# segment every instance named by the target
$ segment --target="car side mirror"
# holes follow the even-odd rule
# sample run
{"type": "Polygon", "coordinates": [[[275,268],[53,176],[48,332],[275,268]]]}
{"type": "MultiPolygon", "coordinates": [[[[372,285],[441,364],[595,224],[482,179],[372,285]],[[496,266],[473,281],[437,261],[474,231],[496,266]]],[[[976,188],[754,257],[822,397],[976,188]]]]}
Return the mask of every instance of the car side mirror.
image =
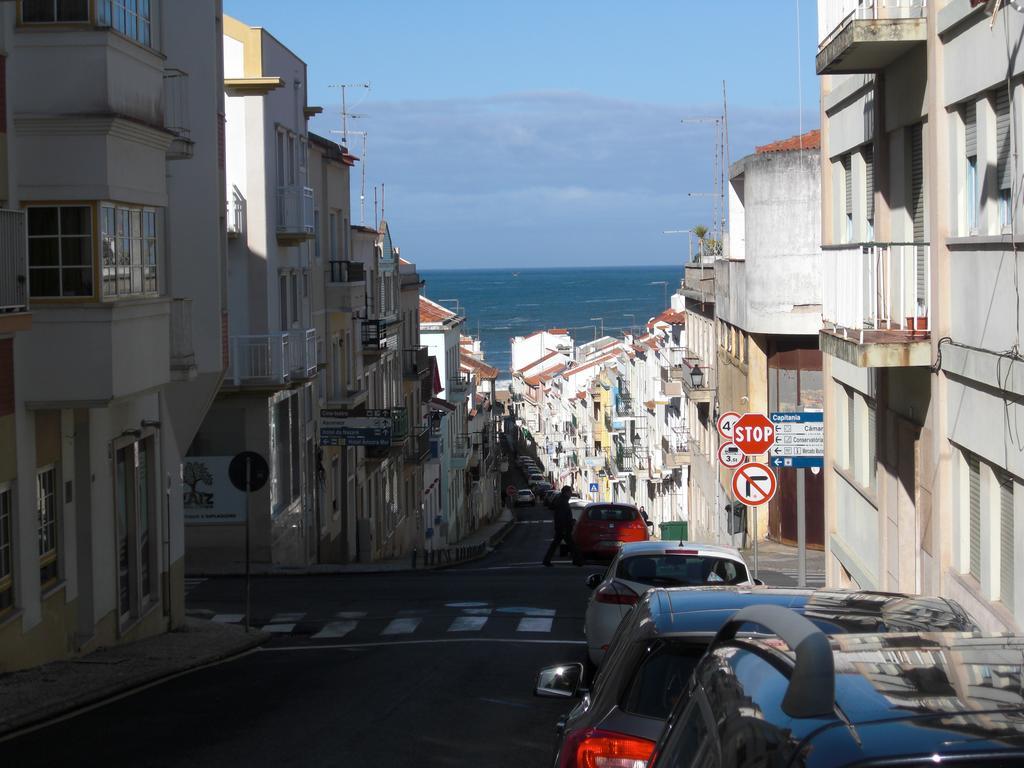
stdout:
{"type": "Polygon", "coordinates": [[[535,688],[535,695],[544,697],[563,698],[570,698],[576,695],[582,682],[584,666],[580,662],[543,668],[538,675],[535,688]]]}
{"type": "Polygon", "coordinates": [[[763,580],[756,578],[752,580],[755,586],[765,586],[765,582],[763,580]]]}
{"type": "Polygon", "coordinates": [[[590,589],[596,589],[602,581],[602,573],[592,573],[586,578],[585,582],[586,586],[590,589]]]}

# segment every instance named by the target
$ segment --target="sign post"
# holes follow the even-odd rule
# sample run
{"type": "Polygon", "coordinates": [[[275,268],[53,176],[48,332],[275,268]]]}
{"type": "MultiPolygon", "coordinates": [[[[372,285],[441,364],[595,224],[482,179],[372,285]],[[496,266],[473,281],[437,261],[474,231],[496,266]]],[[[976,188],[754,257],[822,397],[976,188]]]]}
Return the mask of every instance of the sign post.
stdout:
{"type": "Polygon", "coordinates": [[[232,459],[228,469],[229,478],[234,486],[245,493],[246,503],[245,568],[245,632],[249,632],[251,616],[251,559],[250,555],[251,529],[250,494],[261,489],[266,483],[269,477],[269,468],[265,459],[257,452],[245,451],[238,454],[232,459]]]}
{"type": "Polygon", "coordinates": [[[776,440],[770,451],[770,464],[776,468],[795,468],[797,472],[797,532],[798,554],[798,586],[806,587],[806,468],[819,469],[823,467],[824,445],[824,413],[819,411],[807,412],[773,412],[770,419],[776,428],[776,440]]]}

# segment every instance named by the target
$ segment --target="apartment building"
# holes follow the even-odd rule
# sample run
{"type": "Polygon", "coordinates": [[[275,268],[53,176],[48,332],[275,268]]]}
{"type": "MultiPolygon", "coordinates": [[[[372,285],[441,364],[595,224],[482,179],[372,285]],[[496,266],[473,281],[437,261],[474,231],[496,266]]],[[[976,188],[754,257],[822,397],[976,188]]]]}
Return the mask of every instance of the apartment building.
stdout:
{"type": "Polygon", "coordinates": [[[407,537],[406,552],[413,548],[421,552],[428,548],[426,532],[433,518],[426,509],[425,476],[427,464],[431,459],[429,404],[433,397],[433,381],[434,369],[429,356],[429,349],[421,342],[419,318],[419,303],[424,284],[413,262],[399,258],[400,298],[400,341],[402,352],[402,370],[404,405],[409,415],[409,434],[403,463],[404,503],[410,517],[410,527],[405,533],[407,537]]]}
{"type": "Polygon", "coordinates": [[[318,369],[318,343],[309,288],[314,236],[314,196],[309,177],[309,142],[306,122],[316,109],[306,106],[306,64],[263,29],[225,15],[223,53],[225,112],[226,192],[230,202],[228,261],[228,369],[220,390],[188,452],[183,472],[190,488],[186,498],[186,544],[189,571],[238,570],[244,567],[246,499],[230,485],[226,471],[232,457],[245,450],[261,454],[269,464],[269,481],[250,496],[252,562],[294,566],[314,562],[318,546],[315,396],[313,385],[318,369]]]}
{"type": "Polygon", "coordinates": [[[826,415],[835,428],[827,431],[825,490],[827,567],[830,583],[941,594],[958,600],[988,629],[1019,628],[1024,611],[1019,562],[1024,562],[1024,500],[1020,486],[1024,471],[1016,427],[1020,419],[1020,386],[1015,373],[1021,318],[1015,276],[1019,268],[1018,239],[1022,226],[1019,155],[1024,66],[1018,48],[1024,29],[1024,16],[1011,4],[945,0],[879,3],[820,1],[817,69],[822,78],[822,238],[825,245],[822,347],[826,415]]]}
{"type": "MultiPolygon", "coordinates": [[[[717,392],[719,412],[755,413],[821,411],[824,403],[821,355],[818,342],[821,319],[821,270],[820,135],[818,130],[755,148],[755,152],[734,163],[729,172],[729,236],[725,257],[715,262],[717,337],[717,392]]],[[[756,516],[752,508],[744,509],[747,533],[756,535],[789,544],[797,544],[798,483],[803,482],[807,545],[816,549],[824,546],[824,476],[811,471],[779,466],[777,494],[756,516]]],[[[730,489],[730,470],[721,476],[722,488],[730,489]]]]}
{"type": "Polygon", "coordinates": [[[0,5],[0,238],[0,622],[0,671],[4,672],[154,635],[184,620],[182,456],[216,392],[224,369],[225,237],[221,8],[219,0],[198,0],[189,6],[121,2],[61,3],[27,0],[0,5]]]}

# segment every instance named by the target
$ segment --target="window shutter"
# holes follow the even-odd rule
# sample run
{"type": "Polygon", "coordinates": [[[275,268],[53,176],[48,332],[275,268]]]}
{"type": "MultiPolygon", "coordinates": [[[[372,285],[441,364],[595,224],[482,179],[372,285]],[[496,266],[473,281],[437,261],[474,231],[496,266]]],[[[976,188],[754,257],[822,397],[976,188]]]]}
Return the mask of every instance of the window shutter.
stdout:
{"type": "Polygon", "coordinates": [[[855,419],[855,397],[852,389],[846,389],[847,403],[847,439],[848,463],[847,468],[853,476],[859,480],[857,470],[855,436],[856,436],[855,419]]]}
{"type": "Polygon", "coordinates": [[[872,402],[867,402],[867,438],[868,442],[867,449],[868,460],[867,473],[867,485],[874,489],[876,482],[876,469],[877,465],[876,442],[877,438],[876,413],[876,405],[872,402]]]}
{"type": "Polygon", "coordinates": [[[1010,105],[1008,93],[1005,87],[999,87],[995,92],[996,134],[997,166],[997,185],[1000,190],[1010,189],[1012,185],[1010,169],[1010,156],[1011,152],[1010,139],[1010,105]]]}
{"type": "Polygon", "coordinates": [[[981,578],[981,511],[980,488],[980,466],[977,458],[970,456],[966,456],[969,480],[969,573],[980,582],[981,578]]]}
{"type": "Polygon", "coordinates": [[[999,567],[1000,575],[1000,600],[1012,612],[1014,604],[1014,482],[1012,477],[1003,475],[1000,479],[1000,559],[999,567]]]}
{"type": "Polygon", "coordinates": [[[852,213],[852,188],[851,155],[848,154],[842,157],[842,165],[844,172],[845,194],[845,213],[848,215],[852,213]]]}
{"type": "Polygon", "coordinates": [[[867,221],[873,221],[875,204],[874,199],[875,188],[874,183],[873,147],[867,144],[863,152],[863,157],[865,165],[865,173],[866,217],[867,221]]]}
{"type": "MultiPolygon", "coordinates": [[[[910,131],[911,145],[911,200],[913,220],[913,239],[915,243],[924,243],[926,239],[925,234],[925,206],[923,170],[923,153],[922,136],[923,124],[919,123],[911,127],[910,131]]],[[[916,249],[916,286],[918,299],[924,301],[927,294],[927,281],[926,248],[922,245],[918,245],[916,249]]]]}
{"type": "Polygon", "coordinates": [[[969,158],[977,156],[977,106],[976,102],[970,102],[964,108],[965,141],[966,147],[965,156],[969,158]]]}

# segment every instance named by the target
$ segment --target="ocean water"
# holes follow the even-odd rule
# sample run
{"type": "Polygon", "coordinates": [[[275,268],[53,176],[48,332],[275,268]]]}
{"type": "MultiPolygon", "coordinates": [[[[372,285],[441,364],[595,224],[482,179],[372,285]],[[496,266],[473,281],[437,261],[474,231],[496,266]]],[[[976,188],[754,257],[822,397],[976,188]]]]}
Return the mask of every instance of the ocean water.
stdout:
{"type": "Polygon", "coordinates": [[[631,326],[641,326],[668,306],[668,297],[678,289],[684,269],[680,266],[594,267],[530,269],[419,270],[425,282],[424,295],[467,318],[467,331],[481,338],[485,359],[501,371],[500,380],[508,380],[512,338],[548,328],[568,328],[576,343],[585,343],[601,332],[602,319],[604,335],[619,336],[631,326]]]}

